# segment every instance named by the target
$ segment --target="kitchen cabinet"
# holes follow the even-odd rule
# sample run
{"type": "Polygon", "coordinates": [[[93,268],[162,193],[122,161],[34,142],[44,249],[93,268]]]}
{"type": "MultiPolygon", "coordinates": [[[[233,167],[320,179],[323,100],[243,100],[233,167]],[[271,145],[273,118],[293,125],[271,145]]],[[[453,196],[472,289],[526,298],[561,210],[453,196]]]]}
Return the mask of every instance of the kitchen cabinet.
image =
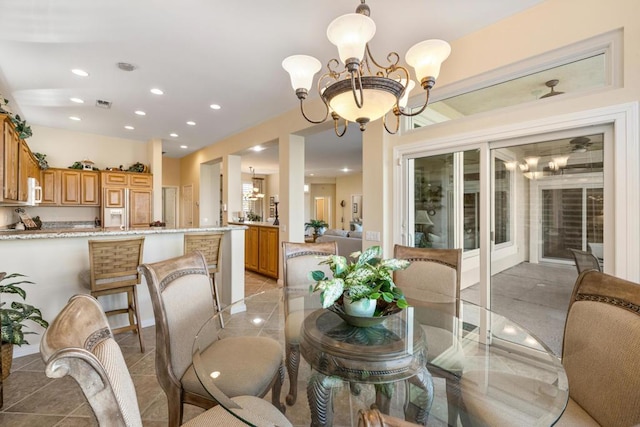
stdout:
{"type": "MultiPolygon", "coordinates": [[[[60,188],[59,205],[64,206],[99,206],[100,202],[99,191],[99,174],[96,172],[71,169],[61,169],[58,176],[53,170],[53,177],[42,180],[43,190],[43,194],[53,194],[53,199],[56,199],[55,188],[57,178],[59,175],[60,188]],[[53,190],[48,187],[52,184],[54,185],[53,190]]],[[[47,196],[48,200],[52,196],[47,196]]]]}
{"type": "Polygon", "coordinates": [[[130,201],[130,213],[129,226],[133,228],[148,227],[152,221],[152,191],[148,189],[141,190],[139,189],[130,189],[129,193],[130,201]]]}
{"type": "Polygon", "coordinates": [[[40,171],[37,159],[33,155],[27,144],[24,140],[19,140],[18,171],[18,200],[23,202],[27,201],[28,195],[28,178],[31,177],[39,180],[40,171]]]}
{"type": "Polygon", "coordinates": [[[253,271],[263,275],[277,279],[279,270],[279,227],[245,224],[248,228],[245,232],[245,269],[253,271]]]}
{"type": "Polygon", "coordinates": [[[40,184],[42,188],[42,200],[41,205],[45,206],[47,205],[51,205],[55,206],[60,204],[60,171],[56,169],[47,169],[40,172],[40,184]]]}
{"type": "Polygon", "coordinates": [[[1,200],[6,201],[18,201],[18,182],[19,178],[18,171],[20,140],[12,122],[9,116],[5,115],[0,115],[2,122],[2,138],[0,138],[0,153],[3,157],[0,166],[2,169],[0,176],[2,180],[2,189],[1,200]]]}
{"type": "Polygon", "coordinates": [[[258,227],[251,226],[245,230],[245,268],[249,270],[255,271],[259,271],[259,234],[258,227]]]}
{"type": "Polygon", "coordinates": [[[102,205],[102,218],[103,224],[107,224],[105,216],[110,214],[106,209],[117,208],[126,208],[128,217],[128,227],[135,228],[149,227],[149,225],[153,220],[152,189],[153,191],[153,176],[150,174],[120,171],[101,171],[102,205]]]}

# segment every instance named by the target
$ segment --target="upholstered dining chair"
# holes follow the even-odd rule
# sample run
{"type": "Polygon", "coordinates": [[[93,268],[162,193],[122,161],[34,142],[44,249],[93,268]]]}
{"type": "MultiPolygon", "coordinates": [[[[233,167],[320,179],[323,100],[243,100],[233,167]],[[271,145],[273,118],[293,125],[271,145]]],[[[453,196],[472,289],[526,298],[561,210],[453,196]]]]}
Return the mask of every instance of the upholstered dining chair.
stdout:
{"type": "Polygon", "coordinates": [[[602,271],[600,264],[597,258],[593,253],[585,251],[569,248],[573,256],[578,273],[579,274],[585,271],[590,270],[602,271]]]}
{"type": "MultiPolygon", "coordinates": [[[[568,379],[569,400],[563,414],[554,425],[562,427],[617,426],[640,426],[640,316],[640,285],[592,269],[579,274],[570,299],[563,337],[562,362],[568,379]]],[[[508,415],[508,411],[487,407],[485,399],[476,399],[477,387],[467,389],[466,374],[461,388],[468,408],[481,423],[493,426],[512,426],[514,421],[508,415]]],[[[504,390],[511,380],[508,375],[495,373],[491,380],[493,389],[504,390]]],[[[530,390],[543,390],[545,383],[532,377],[530,390]]],[[[540,392],[535,398],[540,400],[540,392]]],[[[469,371],[470,378],[475,374],[469,371]]]]}
{"type": "MultiPolygon", "coordinates": [[[[135,388],[121,350],[114,338],[105,315],[96,299],[88,295],[77,295],[71,298],[43,335],[40,346],[41,355],[46,365],[45,372],[49,378],[59,378],[69,375],[75,379],[81,388],[100,426],[131,427],[142,426],[135,388]]],[[[242,416],[252,420],[255,425],[291,425],[279,410],[266,401],[254,396],[238,396],[230,400],[243,408],[242,416]]],[[[221,406],[216,406],[184,424],[192,427],[207,426],[247,426],[221,406]]]]}
{"type": "Polygon", "coordinates": [[[459,381],[463,371],[465,356],[459,341],[453,332],[452,316],[459,316],[459,310],[461,259],[461,249],[444,249],[418,248],[399,245],[394,246],[394,258],[409,260],[411,263],[407,269],[394,271],[394,282],[403,292],[409,304],[432,307],[432,316],[426,319],[419,319],[428,338],[428,368],[432,375],[444,378],[448,405],[448,425],[457,426],[458,410],[460,403],[459,381]],[[448,314],[443,317],[441,313],[448,314]]]}
{"type": "Polygon", "coordinates": [[[129,324],[112,330],[114,334],[132,331],[137,333],[142,354],[146,351],[141,331],[137,292],[137,285],[141,283],[141,276],[137,269],[142,262],[145,236],[139,236],[123,239],[95,240],[88,240],[90,269],[80,273],[80,277],[86,287],[90,289],[91,295],[97,298],[104,296],[125,293],[127,297],[127,306],[106,311],[107,316],[128,315],[129,324]]]}
{"type": "MultiPolygon", "coordinates": [[[[198,330],[215,312],[215,302],[207,262],[203,254],[197,251],[183,256],[140,266],[148,285],[154,311],[156,332],[156,373],[160,384],[167,396],[169,413],[169,425],[173,427],[181,423],[184,403],[208,408],[216,404],[196,376],[192,361],[192,344],[198,330]]],[[[284,406],[280,401],[280,393],[284,375],[284,368],[281,345],[273,339],[265,337],[228,337],[215,342],[204,356],[220,358],[215,362],[223,366],[233,366],[238,375],[233,377],[225,378],[217,383],[222,393],[230,397],[246,395],[263,397],[271,388],[273,404],[284,412],[284,406]]]]}
{"type": "MultiPolygon", "coordinates": [[[[330,277],[331,272],[327,265],[319,265],[320,258],[337,254],[337,241],[318,243],[300,243],[282,242],[283,264],[283,281],[285,289],[293,291],[309,292],[309,287],[315,283],[309,276],[310,271],[321,270],[330,277]]],[[[321,307],[298,307],[294,305],[295,298],[285,298],[286,304],[284,308],[286,325],[285,329],[286,361],[287,369],[290,382],[290,389],[286,399],[287,404],[292,405],[297,401],[297,380],[300,357],[300,329],[303,321],[309,312],[321,307]]]]}

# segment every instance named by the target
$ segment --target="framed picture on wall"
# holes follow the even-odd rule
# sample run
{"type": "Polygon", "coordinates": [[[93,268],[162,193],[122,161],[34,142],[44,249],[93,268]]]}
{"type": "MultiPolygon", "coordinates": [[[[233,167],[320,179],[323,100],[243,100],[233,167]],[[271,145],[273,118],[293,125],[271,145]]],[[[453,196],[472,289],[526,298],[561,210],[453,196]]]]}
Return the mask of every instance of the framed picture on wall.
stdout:
{"type": "Polygon", "coordinates": [[[269,206],[274,206],[275,200],[274,201],[274,196],[271,196],[269,199],[269,206]]]}
{"type": "Polygon", "coordinates": [[[275,212],[274,208],[270,208],[269,213],[269,217],[273,218],[275,216],[275,212]]]}
{"type": "Polygon", "coordinates": [[[352,206],[352,211],[353,213],[357,213],[358,211],[358,203],[353,203],[352,206]]]}

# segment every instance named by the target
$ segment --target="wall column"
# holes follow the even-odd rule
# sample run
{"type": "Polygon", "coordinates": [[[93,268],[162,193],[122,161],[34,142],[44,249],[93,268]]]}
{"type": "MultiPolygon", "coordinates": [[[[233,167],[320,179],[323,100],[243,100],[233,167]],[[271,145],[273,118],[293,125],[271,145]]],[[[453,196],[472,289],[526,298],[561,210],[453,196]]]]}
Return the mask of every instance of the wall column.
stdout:
{"type": "Polygon", "coordinates": [[[233,155],[225,155],[223,158],[222,172],[223,176],[223,198],[221,203],[226,205],[227,210],[223,214],[224,225],[226,225],[233,220],[233,213],[242,210],[242,184],[241,161],[241,157],[233,155]]]}
{"type": "Polygon", "coordinates": [[[151,140],[147,143],[148,151],[148,157],[150,170],[153,175],[153,192],[152,197],[153,203],[151,220],[153,221],[162,219],[162,145],[162,139],[156,138],[151,140]]]}

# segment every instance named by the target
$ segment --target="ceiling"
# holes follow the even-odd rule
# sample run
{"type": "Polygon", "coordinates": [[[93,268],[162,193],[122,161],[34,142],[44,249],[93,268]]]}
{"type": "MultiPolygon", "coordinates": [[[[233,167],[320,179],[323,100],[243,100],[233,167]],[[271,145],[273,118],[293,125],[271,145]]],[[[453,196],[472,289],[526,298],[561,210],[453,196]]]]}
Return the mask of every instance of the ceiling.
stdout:
{"type": "MultiPolygon", "coordinates": [[[[326,27],[335,17],[355,11],[358,1],[330,0],[319,2],[284,0],[243,2],[202,0],[169,1],[165,0],[96,0],[89,2],[66,0],[0,0],[0,93],[10,100],[10,108],[33,124],[147,142],[150,138],[161,138],[166,157],[181,157],[299,106],[281,62],[288,55],[303,53],[315,56],[324,64],[337,55],[337,50],[326,38],[326,27]],[[120,61],[136,66],[134,71],[123,71],[116,66],[120,61]],[[96,108],[96,99],[112,102],[111,109],[96,108]],[[76,68],[87,70],[89,77],[78,77],[70,72],[76,68]],[[151,94],[152,87],[164,91],[163,95],[151,94]],[[84,99],[83,105],[72,102],[71,97],[84,99]],[[210,109],[211,104],[221,105],[219,110],[210,109]],[[145,116],[135,115],[136,110],[145,111],[145,116]],[[79,117],[81,121],[71,121],[70,116],[79,117]],[[186,125],[187,120],[196,122],[195,126],[186,125]]],[[[370,44],[373,54],[381,61],[389,51],[397,51],[402,58],[410,46],[423,39],[440,38],[451,41],[537,4],[543,0],[448,0],[370,0],[371,16],[377,24],[377,34],[370,44]]],[[[331,129],[307,138],[305,172],[334,177],[343,167],[361,171],[361,134],[352,124],[345,138],[337,139],[331,129]]],[[[246,173],[252,165],[258,174],[277,172],[277,146],[258,153],[243,155],[242,168],[246,173]]]]}

